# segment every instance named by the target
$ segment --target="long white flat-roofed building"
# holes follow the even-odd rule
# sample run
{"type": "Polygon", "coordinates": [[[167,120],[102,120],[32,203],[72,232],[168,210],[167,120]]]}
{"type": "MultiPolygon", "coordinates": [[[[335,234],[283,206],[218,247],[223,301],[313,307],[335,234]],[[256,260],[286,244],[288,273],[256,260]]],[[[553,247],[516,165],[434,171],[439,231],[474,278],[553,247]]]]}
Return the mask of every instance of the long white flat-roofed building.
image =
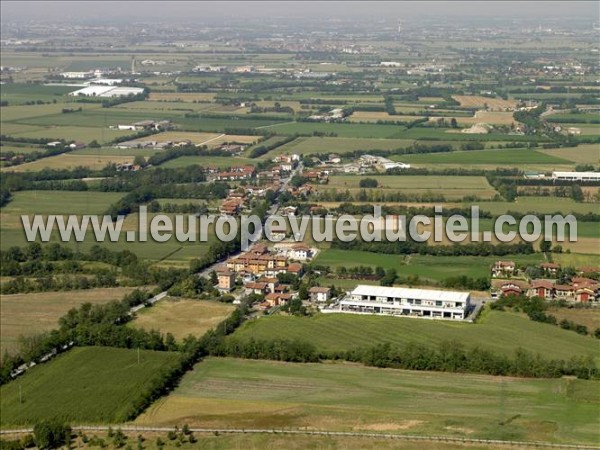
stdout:
{"type": "Polygon", "coordinates": [[[592,182],[596,182],[600,181],[600,172],[571,172],[553,171],[552,174],[552,179],[562,181],[571,181],[592,182]]]}
{"type": "Polygon", "coordinates": [[[466,317],[470,299],[470,294],[466,292],[447,291],[435,290],[359,285],[347,296],[340,301],[337,310],[331,310],[326,312],[336,312],[401,316],[454,320],[462,320],[466,317]]]}

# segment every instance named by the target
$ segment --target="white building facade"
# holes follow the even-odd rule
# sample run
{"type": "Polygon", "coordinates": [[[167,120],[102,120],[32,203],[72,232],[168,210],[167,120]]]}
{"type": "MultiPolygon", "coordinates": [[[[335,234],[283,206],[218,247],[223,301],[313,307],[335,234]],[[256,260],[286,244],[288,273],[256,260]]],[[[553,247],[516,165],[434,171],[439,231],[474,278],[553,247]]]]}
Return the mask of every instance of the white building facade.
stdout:
{"type": "Polygon", "coordinates": [[[339,312],[363,314],[369,314],[416,317],[436,319],[457,320],[465,320],[470,300],[470,294],[466,292],[446,291],[362,285],[358,285],[349,295],[339,302],[338,309],[325,312],[339,312]]]}

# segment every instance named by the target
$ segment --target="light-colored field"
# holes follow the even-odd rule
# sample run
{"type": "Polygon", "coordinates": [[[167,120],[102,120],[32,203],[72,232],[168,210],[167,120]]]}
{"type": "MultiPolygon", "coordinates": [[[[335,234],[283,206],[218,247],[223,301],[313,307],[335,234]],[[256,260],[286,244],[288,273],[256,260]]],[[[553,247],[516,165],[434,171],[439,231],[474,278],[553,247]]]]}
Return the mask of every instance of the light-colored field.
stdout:
{"type": "Polygon", "coordinates": [[[382,111],[356,111],[350,116],[349,120],[352,122],[376,122],[380,120],[385,121],[397,121],[408,122],[416,120],[422,118],[421,116],[401,115],[391,115],[386,112],[382,111]]]}
{"type": "MultiPolygon", "coordinates": [[[[438,435],[501,439],[540,440],[558,442],[596,442],[597,436],[595,420],[599,400],[596,382],[564,379],[536,380],[447,373],[419,372],[371,368],[345,363],[299,364],[218,358],[207,358],[184,376],[180,386],[165,399],[156,403],[136,420],[137,424],[170,426],[187,422],[192,426],[238,428],[304,428],[320,430],[362,431],[417,435],[438,435]],[[569,408],[570,414],[564,414],[564,408],[569,408]]],[[[403,443],[396,442],[398,448],[405,448],[403,443]]],[[[350,444],[349,448],[360,448],[350,444]]]]}
{"type": "Polygon", "coordinates": [[[252,144],[257,141],[258,136],[240,135],[228,135],[213,133],[174,131],[167,131],[165,132],[146,137],[130,141],[133,142],[142,142],[151,140],[161,143],[171,141],[181,141],[188,140],[197,145],[202,145],[206,144],[210,147],[214,147],[227,142],[234,142],[242,144],[252,144]]]}
{"type": "Polygon", "coordinates": [[[179,341],[190,334],[199,337],[225,319],[234,309],[233,305],[212,301],[187,299],[167,298],[157,303],[150,308],[145,308],[138,312],[135,321],[129,322],[131,326],[148,330],[157,329],[163,334],[170,333],[179,341]]]}
{"type": "Polygon", "coordinates": [[[548,155],[564,159],[577,163],[600,164],[600,144],[582,144],[578,146],[570,148],[550,149],[539,150],[540,153],[544,153],[548,155]]]}
{"type": "Polygon", "coordinates": [[[82,166],[87,167],[93,170],[98,170],[103,168],[110,163],[120,164],[132,162],[134,157],[130,155],[123,156],[111,155],[87,155],[62,154],[54,156],[40,159],[32,162],[10,167],[2,168],[1,171],[29,172],[39,171],[46,168],[51,169],[71,169],[82,166]]]}
{"type": "Polygon", "coordinates": [[[563,307],[561,308],[549,308],[548,313],[555,316],[559,322],[564,319],[571,321],[577,324],[586,326],[588,328],[588,332],[593,333],[596,329],[600,328],[600,309],[596,308],[569,308],[563,307]]]}
{"type": "Polygon", "coordinates": [[[500,98],[491,98],[480,96],[453,95],[452,98],[459,102],[461,107],[474,108],[484,108],[486,104],[490,110],[498,110],[511,109],[516,106],[516,101],[511,99],[507,100],[504,100],[500,98]]]}
{"type": "Polygon", "coordinates": [[[336,190],[340,192],[347,190],[351,193],[357,193],[363,190],[359,184],[361,179],[368,178],[376,178],[379,184],[377,188],[366,189],[367,193],[378,191],[397,191],[402,193],[421,194],[431,193],[443,195],[449,199],[455,199],[470,195],[486,198],[493,198],[497,193],[488,183],[485,177],[469,176],[391,176],[371,176],[367,177],[355,176],[330,176],[328,185],[314,185],[315,190],[336,190]]]}
{"type": "Polygon", "coordinates": [[[188,140],[195,144],[202,144],[220,136],[219,134],[215,133],[187,132],[181,131],[166,131],[164,132],[141,138],[130,141],[131,142],[155,141],[161,143],[171,141],[179,141],[188,140]]]}
{"type": "Polygon", "coordinates": [[[149,96],[149,101],[167,101],[190,102],[211,102],[214,98],[216,94],[212,93],[188,93],[166,92],[152,92],[149,96]]]}
{"type": "Polygon", "coordinates": [[[131,292],[134,288],[97,288],[99,289],[80,290],[61,292],[47,292],[23,294],[5,295],[0,296],[0,304],[2,313],[0,317],[0,341],[1,355],[5,351],[12,352],[18,348],[18,336],[29,336],[59,327],[56,321],[70,309],[85,303],[99,304],[121,299],[126,294],[131,292]]]}
{"type": "Polygon", "coordinates": [[[29,131],[23,131],[15,134],[16,137],[25,138],[40,138],[63,139],[67,141],[80,141],[87,144],[94,140],[103,143],[109,142],[118,137],[122,137],[131,135],[132,131],[114,130],[110,130],[99,126],[50,126],[42,127],[36,126],[36,129],[29,131]]]}

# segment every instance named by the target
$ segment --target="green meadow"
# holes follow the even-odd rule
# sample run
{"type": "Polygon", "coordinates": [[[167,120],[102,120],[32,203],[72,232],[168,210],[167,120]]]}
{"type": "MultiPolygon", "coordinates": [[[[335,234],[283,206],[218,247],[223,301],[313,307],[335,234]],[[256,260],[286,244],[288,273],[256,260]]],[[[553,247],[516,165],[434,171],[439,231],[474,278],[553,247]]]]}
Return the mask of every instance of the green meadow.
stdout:
{"type": "MultiPolygon", "coordinates": [[[[136,424],[169,426],[185,422],[193,426],[236,428],[253,428],[300,429],[374,432],[415,435],[428,435],[511,440],[540,440],[557,443],[597,443],[598,436],[595,417],[600,400],[597,382],[565,379],[524,379],[448,373],[418,372],[389,369],[377,369],[342,363],[300,364],[220,358],[206,358],[185,375],[180,385],[163,401],[156,403],[136,420],[136,424]]],[[[396,448],[414,448],[408,443],[395,442],[396,448]]],[[[347,448],[357,448],[357,441],[352,440],[347,448]]],[[[429,442],[424,448],[433,448],[429,442]]]]}

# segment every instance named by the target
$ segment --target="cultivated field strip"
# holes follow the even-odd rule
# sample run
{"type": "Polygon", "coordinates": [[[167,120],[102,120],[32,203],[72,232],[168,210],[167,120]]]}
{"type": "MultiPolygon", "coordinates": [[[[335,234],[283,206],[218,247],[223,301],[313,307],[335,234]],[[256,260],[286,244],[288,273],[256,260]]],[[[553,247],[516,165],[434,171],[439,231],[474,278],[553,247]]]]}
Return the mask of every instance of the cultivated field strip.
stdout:
{"type": "MultiPolygon", "coordinates": [[[[322,436],[381,438],[403,441],[414,441],[473,444],[496,445],[511,447],[526,447],[595,450],[600,449],[600,446],[594,446],[575,444],[559,444],[536,441],[509,441],[467,438],[444,436],[432,436],[402,435],[387,433],[377,433],[355,432],[295,430],[279,429],[240,429],[218,428],[188,428],[192,433],[267,434],[322,436]]],[[[104,426],[73,426],[72,431],[98,431],[107,432],[111,429],[120,429],[125,432],[162,432],[167,433],[174,429],[166,427],[153,427],[121,426],[117,424],[104,426]]],[[[34,432],[32,428],[23,428],[21,429],[14,429],[0,430],[0,435],[23,434],[34,432]]]]}

